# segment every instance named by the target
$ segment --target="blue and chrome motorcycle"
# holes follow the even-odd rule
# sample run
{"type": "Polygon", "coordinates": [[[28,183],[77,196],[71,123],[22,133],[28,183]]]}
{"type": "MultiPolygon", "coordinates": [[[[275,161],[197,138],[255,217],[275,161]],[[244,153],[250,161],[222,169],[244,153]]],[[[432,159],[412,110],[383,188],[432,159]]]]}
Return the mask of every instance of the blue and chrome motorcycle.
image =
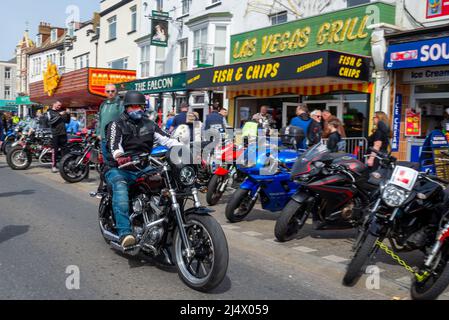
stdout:
{"type": "Polygon", "coordinates": [[[291,196],[295,194],[300,185],[290,179],[290,171],[297,159],[304,152],[295,148],[304,136],[303,131],[296,127],[288,127],[281,130],[281,145],[278,150],[278,156],[276,160],[270,153],[271,148],[267,147],[265,152],[257,152],[257,146],[250,146],[245,152],[245,157],[250,157],[250,152],[256,152],[256,156],[255,161],[236,166],[238,170],[244,173],[247,177],[244,181],[232,196],[226,207],[225,213],[228,220],[232,223],[240,222],[251,212],[258,199],[260,198],[263,209],[273,212],[277,212],[282,210],[290,200],[291,196]]]}

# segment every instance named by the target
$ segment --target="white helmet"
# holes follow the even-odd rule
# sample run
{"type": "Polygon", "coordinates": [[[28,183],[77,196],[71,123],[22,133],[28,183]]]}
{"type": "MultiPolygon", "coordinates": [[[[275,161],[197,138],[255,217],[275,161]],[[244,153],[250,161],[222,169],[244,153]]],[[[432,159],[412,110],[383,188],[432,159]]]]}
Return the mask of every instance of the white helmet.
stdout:
{"type": "Polygon", "coordinates": [[[177,140],[184,144],[190,144],[190,130],[189,126],[184,124],[177,127],[175,131],[172,134],[172,138],[177,140]]]}

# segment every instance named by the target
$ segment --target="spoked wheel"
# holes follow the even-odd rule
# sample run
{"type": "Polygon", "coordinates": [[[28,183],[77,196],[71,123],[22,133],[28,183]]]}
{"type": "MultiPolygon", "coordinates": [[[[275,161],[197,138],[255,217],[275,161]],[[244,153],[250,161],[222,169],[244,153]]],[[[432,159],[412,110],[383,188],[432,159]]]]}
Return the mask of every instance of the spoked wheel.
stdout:
{"type": "Polygon", "coordinates": [[[295,238],[304,225],[309,215],[306,209],[306,204],[297,202],[292,200],[287,205],[283,210],[279,218],[276,223],[275,230],[275,236],[280,242],[284,242],[289,241],[295,238]]]}
{"type": "MultiPolygon", "coordinates": [[[[437,299],[439,295],[445,291],[449,284],[449,267],[448,263],[447,258],[442,258],[438,259],[435,259],[435,265],[433,269],[427,277],[420,282],[415,276],[411,288],[411,295],[412,299],[417,300],[433,300],[437,299]]],[[[419,273],[423,274],[424,270],[419,273]]]]}
{"type": "Polygon", "coordinates": [[[226,211],[225,213],[228,220],[232,223],[240,222],[250,213],[254,206],[257,200],[252,198],[249,190],[238,189],[233,195],[230,201],[226,207],[226,211]]]}
{"type": "Polygon", "coordinates": [[[222,185],[227,179],[227,177],[222,176],[214,175],[211,179],[209,183],[206,198],[207,201],[210,206],[213,206],[217,204],[221,198],[224,192],[225,191],[221,192],[220,189],[222,189],[222,185]]]}
{"type": "Polygon", "coordinates": [[[210,216],[191,215],[186,218],[186,232],[188,240],[192,250],[191,254],[189,255],[183,243],[179,230],[175,231],[174,246],[177,266],[179,275],[183,282],[193,289],[204,292],[212,290],[221,284],[226,274],[228,266],[229,256],[227,241],[223,231],[221,227],[215,219],[210,216]]]}
{"type": "Polygon", "coordinates": [[[60,174],[62,178],[66,181],[70,183],[75,183],[79,182],[83,180],[88,176],[89,172],[89,165],[81,164],[77,165],[80,160],[80,156],[69,154],[62,158],[60,165],[60,174]]]}
{"type": "Polygon", "coordinates": [[[25,170],[29,168],[32,162],[32,157],[31,153],[24,149],[20,146],[16,146],[9,151],[7,155],[7,162],[10,167],[14,170],[25,170]]]}

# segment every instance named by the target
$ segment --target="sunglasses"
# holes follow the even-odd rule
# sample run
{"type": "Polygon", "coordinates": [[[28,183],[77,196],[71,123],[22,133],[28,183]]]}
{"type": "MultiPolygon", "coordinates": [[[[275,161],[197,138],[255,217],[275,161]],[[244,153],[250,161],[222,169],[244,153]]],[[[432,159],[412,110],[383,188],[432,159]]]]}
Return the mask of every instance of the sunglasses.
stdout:
{"type": "Polygon", "coordinates": [[[107,91],[105,92],[110,94],[111,93],[116,93],[116,91],[114,90],[112,91],[107,91]]]}

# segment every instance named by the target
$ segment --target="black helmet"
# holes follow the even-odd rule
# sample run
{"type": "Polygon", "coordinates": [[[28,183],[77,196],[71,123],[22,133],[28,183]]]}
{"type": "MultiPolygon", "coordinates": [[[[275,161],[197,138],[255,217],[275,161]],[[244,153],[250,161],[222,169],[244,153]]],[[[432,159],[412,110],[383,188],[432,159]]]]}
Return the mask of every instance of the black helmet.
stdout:
{"type": "Polygon", "coordinates": [[[126,109],[127,106],[136,105],[140,105],[144,107],[145,107],[147,103],[146,100],[145,96],[140,92],[136,91],[128,91],[125,95],[124,99],[123,104],[126,109]]]}
{"type": "Polygon", "coordinates": [[[295,126],[289,126],[281,129],[280,136],[281,144],[287,147],[291,147],[296,148],[301,142],[305,137],[305,135],[303,129],[295,126]]]}

